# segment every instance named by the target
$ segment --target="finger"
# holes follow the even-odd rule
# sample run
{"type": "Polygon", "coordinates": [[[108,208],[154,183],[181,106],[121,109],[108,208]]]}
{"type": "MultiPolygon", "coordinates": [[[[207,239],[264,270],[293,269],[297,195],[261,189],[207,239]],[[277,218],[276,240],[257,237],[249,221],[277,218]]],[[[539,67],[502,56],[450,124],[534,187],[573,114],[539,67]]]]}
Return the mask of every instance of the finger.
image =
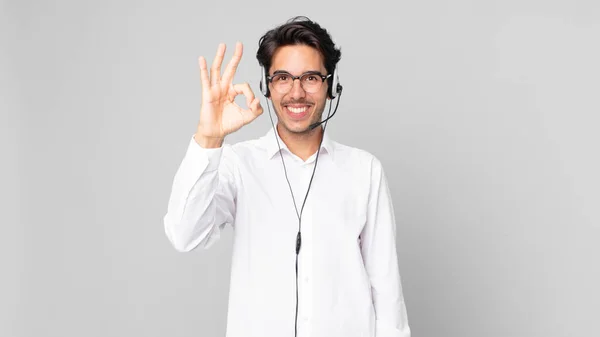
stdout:
{"type": "Polygon", "coordinates": [[[249,109],[242,109],[241,112],[244,121],[244,125],[252,121],[262,114],[263,110],[260,104],[260,100],[259,98],[255,98],[251,103],[249,106],[249,109]]]}
{"type": "Polygon", "coordinates": [[[214,60],[213,61],[210,72],[210,81],[211,85],[216,85],[220,80],[220,70],[221,66],[224,56],[226,48],[225,44],[221,43],[220,43],[218,47],[216,55],[214,60]]]}
{"type": "Polygon", "coordinates": [[[260,103],[260,98],[256,97],[258,98],[253,99],[255,100],[251,103],[250,108],[250,109],[255,117],[257,117],[263,113],[263,109],[260,103]]]}
{"type": "Polygon", "coordinates": [[[202,56],[200,56],[199,59],[200,75],[201,79],[201,83],[203,90],[206,90],[210,88],[210,86],[208,72],[206,59],[202,56]]]}
{"type": "Polygon", "coordinates": [[[239,84],[233,85],[233,90],[234,90],[236,94],[243,94],[246,98],[246,104],[249,108],[255,97],[255,96],[249,84],[247,83],[242,83],[244,84],[239,84]]]}
{"type": "Polygon", "coordinates": [[[231,83],[241,59],[243,52],[243,47],[242,43],[238,42],[237,41],[234,54],[232,58],[228,64],[224,72],[222,79],[223,83],[231,83]]]}

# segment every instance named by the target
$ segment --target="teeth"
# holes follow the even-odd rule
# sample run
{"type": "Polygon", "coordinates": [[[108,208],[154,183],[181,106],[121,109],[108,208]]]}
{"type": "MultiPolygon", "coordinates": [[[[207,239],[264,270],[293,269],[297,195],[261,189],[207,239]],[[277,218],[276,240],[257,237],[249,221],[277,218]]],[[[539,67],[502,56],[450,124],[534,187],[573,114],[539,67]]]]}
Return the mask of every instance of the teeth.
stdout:
{"type": "Polygon", "coordinates": [[[307,107],[297,108],[287,106],[288,110],[289,110],[294,113],[301,113],[307,110],[307,107]]]}

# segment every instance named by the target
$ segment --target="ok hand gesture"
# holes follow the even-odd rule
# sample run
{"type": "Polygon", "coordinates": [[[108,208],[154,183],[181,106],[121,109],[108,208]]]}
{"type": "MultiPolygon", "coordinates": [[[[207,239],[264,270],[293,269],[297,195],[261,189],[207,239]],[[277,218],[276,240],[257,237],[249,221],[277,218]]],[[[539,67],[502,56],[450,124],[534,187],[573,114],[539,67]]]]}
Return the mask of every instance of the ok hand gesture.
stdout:
{"type": "Polygon", "coordinates": [[[208,148],[220,147],[225,136],[234,132],[255,119],[263,112],[259,98],[256,98],[248,83],[236,84],[232,83],[237,67],[241,59],[243,49],[242,44],[237,42],[235,52],[221,77],[220,71],[226,48],[224,44],[220,44],[212,64],[209,75],[205,58],[201,56],[199,60],[202,90],[202,103],[197,131],[194,137],[197,143],[203,147],[208,148]],[[247,109],[242,108],[233,101],[238,94],[243,94],[246,98],[247,109]]]}

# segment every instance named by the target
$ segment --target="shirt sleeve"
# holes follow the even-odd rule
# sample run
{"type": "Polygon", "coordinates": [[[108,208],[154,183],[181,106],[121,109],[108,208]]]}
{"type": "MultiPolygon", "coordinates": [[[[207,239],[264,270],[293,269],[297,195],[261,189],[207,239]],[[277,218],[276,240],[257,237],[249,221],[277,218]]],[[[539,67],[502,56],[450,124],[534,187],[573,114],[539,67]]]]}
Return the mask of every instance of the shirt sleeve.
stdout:
{"type": "Polygon", "coordinates": [[[400,279],[396,246],[396,226],[394,212],[386,177],[380,162],[374,158],[371,170],[371,183],[368,206],[367,222],[361,234],[361,250],[365,266],[371,283],[372,295],[376,316],[375,337],[410,337],[410,329],[408,324],[407,315],[400,279]]]}
{"type": "Polygon", "coordinates": [[[233,152],[230,145],[224,145],[220,148],[210,149],[202,148],[192,137],[190,141],[185,155],[175,175],[168,203],[167,212],[164,218],[164,226],[167,237],[177,251],[188,252],[199,246],[207,249],[219,238],[221,230],[228,224],[233,225],[236,204],[235,163],[233,152]]]}

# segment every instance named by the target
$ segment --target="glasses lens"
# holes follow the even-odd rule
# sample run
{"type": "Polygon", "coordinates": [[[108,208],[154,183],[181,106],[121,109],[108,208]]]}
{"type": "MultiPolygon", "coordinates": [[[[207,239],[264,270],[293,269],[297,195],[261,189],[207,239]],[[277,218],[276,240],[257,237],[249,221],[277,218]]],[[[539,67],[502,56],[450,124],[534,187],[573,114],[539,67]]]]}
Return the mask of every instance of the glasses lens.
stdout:
{"type": "Polygon", "coordinates": [[[303,89],[307,92],[310,93],[314,93],[319,91],[323,82],[321,77],[319,75],[315,74],[306,74],[301,77],[301,81],[303,89]]]}
{"type": "Polygon", "coordinates": [[[274,88],[274,89],[280,93],[287,93],[291,88],[293,84],[293,80],[292,77],[286,74],[277,74],[272,77],[272,84],[274,88]]]}

